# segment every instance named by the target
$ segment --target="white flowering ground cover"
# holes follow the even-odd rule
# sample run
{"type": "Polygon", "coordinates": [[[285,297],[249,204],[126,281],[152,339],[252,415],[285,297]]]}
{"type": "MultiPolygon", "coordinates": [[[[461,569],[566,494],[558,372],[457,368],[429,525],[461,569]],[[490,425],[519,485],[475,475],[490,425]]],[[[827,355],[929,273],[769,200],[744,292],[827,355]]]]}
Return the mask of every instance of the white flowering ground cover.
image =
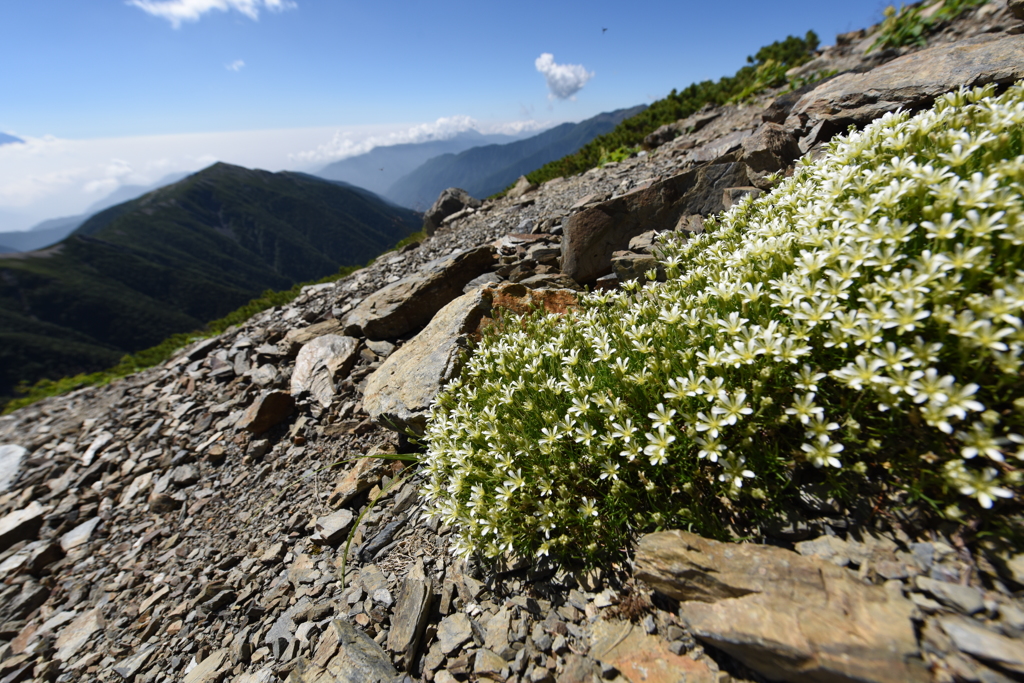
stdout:
{"type": "Polygon", "coordinates": [[[660,245],[668,280],[586,295],[572,314],[507,321],[486,335],[460,377],[438,397],[428,426],[426,495],[434,512],[459,532],[459,551],[492,557],[505,553],[587,563],[617,554],[640,532],[675,526],[718,538],[755,534],[792,505],[798,487],[813,481],[847,504],[876,497],[1005,534],[1019,533],[1024,435],[1024,382],[1022,376],[1024,285],[1024,83],[996,97],[992,88],[947,94],[926,112],[890,114],[833,142],[819,161],[805,160],[770,193],[735,207],[689,241],[674,233],[660,245]]]}

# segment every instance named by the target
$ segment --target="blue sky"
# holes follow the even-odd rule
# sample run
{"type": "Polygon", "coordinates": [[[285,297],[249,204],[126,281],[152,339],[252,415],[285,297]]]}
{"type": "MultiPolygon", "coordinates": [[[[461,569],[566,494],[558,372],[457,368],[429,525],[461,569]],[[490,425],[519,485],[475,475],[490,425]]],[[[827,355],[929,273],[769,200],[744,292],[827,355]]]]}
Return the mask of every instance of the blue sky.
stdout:
{"type": "Polygon", "coordinates": [[[300,0],[13,0],[6,3],[0,62],[5,65],[0,106],[0,131],[23,138],[27,145],[0,145],[0,230],[27,227],[24,222],[78,211],[121,184],[145,184],[174,171],[197,169],[216,160],[266,168],[313,170],[336,158],[380,143],[413,141],[474,126],[484,132],[536,128],[653,100],[689,83],[733,73],[761,45],[812,29],[829,45],[837,32],[865,27],[881,18],[883,0],[786,0],[649,1],[639,5],[613,0],[574,3],[522,1],[435,2],[300,0]]]}

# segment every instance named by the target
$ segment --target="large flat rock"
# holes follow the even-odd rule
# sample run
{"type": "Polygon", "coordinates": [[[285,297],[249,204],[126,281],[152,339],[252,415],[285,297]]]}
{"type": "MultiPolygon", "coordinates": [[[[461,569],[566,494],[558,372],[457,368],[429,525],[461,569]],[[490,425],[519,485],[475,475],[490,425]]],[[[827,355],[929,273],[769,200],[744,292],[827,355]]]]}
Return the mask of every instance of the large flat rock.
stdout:
{"type": "Polygon", "coordinates": [[[723,163],[703,166],[655,183],[648,187],[589,207],[571,217],[566,226],[562,246],[562,271],[578,283],[587,284],[612,271],[611,259],[614,252],[628,249],[630,239],[650,230],[663,231],[674,229],[680,217],[693,214],[708,215],[722,211],[724,207],[722,200],[724,189],[749,184],[746,167],[739,163],[723,163]]]}
{"type": "Polygon", "coordinates": [[[434,397],[445,384],[459,373],[467,355],[467,335],[475,330],[483,317],[489,313],[491,306],[491,291],[486,289],[479,289],[459,297],[440,310],[420,333],[393,353],[368,379],[363,399],[363,407],[373,420],[399,430],[411,430],[418,434],[423,434],[428,409],[434,397]]]}
{"type": "Polygon", "coordinates": [[[395,339],[421,328],[444,306],[461,295],[466,284],[489,269],[494,259],[492,247],[483,246],[453,254],[427,263],[416,273],[384,287],[366,298],[344,318],[344,329],[347,334],[364,336],[372,340],[395,339]]]}
{"type": "Polygon", "coordinates": [[[28,454],[28,450],[19,445],[11,444],[0,445],[0,493],[7,491],[16,478],[22,461],[28,454]]]}
{"type": "Polygon", "coordinates": [[[963,86],[971,87],[994,83],[1006,85],[1024,78],[1024,35],[1015,35],[982,42],[971,41],[933,47],[906,55],[863,73],[847,73],[826,82],[803,96],[793,108],[788,122],[799,125],[812,121],[829,121],[839,127],[849,123],[864,124],[896,108],[918,109],[930,106],[938,96],[963,86]]]}
{"type": "Polygon", "coordinates": [[[636,576],[658,591],[681,602],[680,611],[697,637],[732,655],[767,678],[802,683],[907,683],[932,680],[919,656],[913,623],[914,603],[879,586],[866,584],[853,572],[825,560],[801,556],[787,549],[749,544],[718,543],[680,530],[650,534],[642,538],[636,555],[636,576]]]}

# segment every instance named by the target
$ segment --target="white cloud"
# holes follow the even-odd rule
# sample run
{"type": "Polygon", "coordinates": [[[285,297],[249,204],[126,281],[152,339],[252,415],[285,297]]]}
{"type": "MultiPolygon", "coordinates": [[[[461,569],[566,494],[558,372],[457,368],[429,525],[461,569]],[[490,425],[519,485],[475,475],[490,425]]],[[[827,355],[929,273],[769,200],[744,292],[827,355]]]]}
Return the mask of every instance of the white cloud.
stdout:
{"type": "Polygon", "coordinates": [[[315,149],[290,155],[293,161],[309,164],[330,162],[365,153],[376,147],[450,139],[463,132],[474,130],[486,134],[500,134],[513,135],[549,127],[550,123],[531,120],[486,124],[481,124],[470,116],[442,117],[431,123],[418,124],[407,128],[382,134],[370,135],[360,131],[337,131],[328,142],[318,145],[315,149]]]}
{"type": "Polygon", "coordinates": [[[535,66],[538,71],[545,76],[549,92],[549,98],[568,99],[572,97],[594,76],[594,72],[588,72],[582,65],[562,64],[556,64],[552,53],[544,53],[535,60],[535,66]]]}
{"type": "Polygon", "coordinates": [[[175,29],[179,28],[184,21],[197,21],[205,14],[213,10],[224,11],[236,11],[253,20],[258,20],[260,10],[265,9],[274,13],[296,8],[297,4],[292,0],[127,0],[127,4],[137,7],[152,15],[168,20],[175,29]]]}
{"type": "Polygon", "coordinates": [[[245,62],[239,59],[234,61],[229,64],[225,65],[225,68],[230,71],[237,72],[245,67],[245,62]]]}

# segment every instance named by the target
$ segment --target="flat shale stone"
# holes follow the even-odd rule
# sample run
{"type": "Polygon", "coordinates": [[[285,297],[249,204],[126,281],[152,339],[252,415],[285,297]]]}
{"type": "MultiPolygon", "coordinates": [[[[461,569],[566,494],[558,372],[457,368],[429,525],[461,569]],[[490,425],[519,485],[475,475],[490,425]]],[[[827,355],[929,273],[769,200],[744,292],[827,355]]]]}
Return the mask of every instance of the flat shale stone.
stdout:
{"type": "Polygon", "coordinates": [[[720,543],[681,530],[648,534],[641,539],[636,555],[636,577],[666,595],[681,602],[680,611],[697,637],[730,654],[768,678],[810,682],[847,681],[906,683],[931,680],[920,658],[912,620],[913,603],[878,586],[864,584],[853,572],[829,562],[772,546],[720,543]]]}

